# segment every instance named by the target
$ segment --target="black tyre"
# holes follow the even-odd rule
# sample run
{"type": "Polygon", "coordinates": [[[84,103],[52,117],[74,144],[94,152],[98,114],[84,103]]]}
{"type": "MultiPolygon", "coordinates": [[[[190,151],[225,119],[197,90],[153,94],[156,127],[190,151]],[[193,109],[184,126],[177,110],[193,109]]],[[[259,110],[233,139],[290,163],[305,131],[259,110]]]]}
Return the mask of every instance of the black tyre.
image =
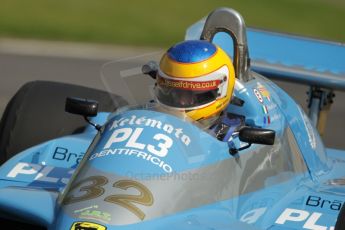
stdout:
{"type": "Polygon", "coordinates": [[[45,141],[66,135],[82,132],[87,125],[82,117],[75,115],[66,113],[64,109],[66,97],[71,96],[76,97],[93,99],[99,102],[99,111],[105,111],[110,112],[115,110],[118,106],[126,104],[125,100],[118,96],[99,90],[85,87],[62,83],[42,81],[36,81],[28,83],[21,87],[8,104],[5,110],[0,123],[0,164],[1,164],[16,154],[29,147],[36,145],[45,141]]]}
{"type": "Polygon", "coordinates": [[[335,228],[335,230],[345,230],[345,206],[343,203],[343,205],[338,216],[335,228]]]}

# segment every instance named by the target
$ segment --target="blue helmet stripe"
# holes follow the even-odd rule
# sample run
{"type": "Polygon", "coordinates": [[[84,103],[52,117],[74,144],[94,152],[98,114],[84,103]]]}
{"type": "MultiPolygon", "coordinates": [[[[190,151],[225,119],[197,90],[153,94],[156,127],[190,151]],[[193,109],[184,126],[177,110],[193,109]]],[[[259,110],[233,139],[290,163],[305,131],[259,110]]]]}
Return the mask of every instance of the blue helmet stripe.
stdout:
{"type": "Polygon", "coordinates": [[[212,56],[213,55],[214,55],[217,49],[215,45],[206,41],[198,40],[192,40],[188,41],[184,41],[175,45],[168,50],[167,53],[170,58],[175,61],[183,63],[191,63],[200,62],[206,60],[212,56]]]}

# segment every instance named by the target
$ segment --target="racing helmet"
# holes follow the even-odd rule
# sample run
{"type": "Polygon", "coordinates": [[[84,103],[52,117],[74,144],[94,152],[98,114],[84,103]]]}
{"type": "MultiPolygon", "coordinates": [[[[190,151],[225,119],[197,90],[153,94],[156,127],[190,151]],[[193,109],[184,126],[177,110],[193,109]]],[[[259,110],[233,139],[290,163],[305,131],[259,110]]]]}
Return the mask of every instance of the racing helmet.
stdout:
{"type": "Polygon", "coordinates": [[[196,121],[206,119],[219,114],[225,109],[231,99],[235,82],[235,76],[233,64],[229,56],[219,47],[207,41],[199,40],[184,41],[173,46],[165,53],[161,59],[157,73],[155,89],[154,93],[157,101],[161,104],[170,108],[185,112],[188,117],[196,121]]]}

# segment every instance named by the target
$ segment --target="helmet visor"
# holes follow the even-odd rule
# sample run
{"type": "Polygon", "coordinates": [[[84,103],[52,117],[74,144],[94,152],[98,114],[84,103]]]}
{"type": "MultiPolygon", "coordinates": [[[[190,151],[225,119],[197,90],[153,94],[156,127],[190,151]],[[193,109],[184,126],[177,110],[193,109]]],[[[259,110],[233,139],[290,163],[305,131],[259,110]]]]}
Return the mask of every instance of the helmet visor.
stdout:
{"type": "Polygon", "coordinates": [[[193,82],[189,81],[179,81],[167,79],[162,77],[158,76],[157,84],[155,88],[156,92],[155,93],[158,100],[161,103],[171,107],[187,109],[204,105],[216,100],[218,93],[218,86],[220,81],[217,80],[215,81],[193,82]]]}

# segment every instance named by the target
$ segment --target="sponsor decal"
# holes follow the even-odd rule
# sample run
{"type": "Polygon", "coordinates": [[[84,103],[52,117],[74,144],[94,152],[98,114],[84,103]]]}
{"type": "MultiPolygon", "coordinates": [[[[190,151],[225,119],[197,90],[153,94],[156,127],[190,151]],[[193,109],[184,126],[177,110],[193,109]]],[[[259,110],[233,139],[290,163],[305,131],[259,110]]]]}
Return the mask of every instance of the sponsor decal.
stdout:
{"type": "Polygon", "coordinates": [[[264,123],[265,124],[270,124],[271,123],[270,116],[265,116],[263,117],[264,123]]]}
{"type": "Polygon", "coordinates": [[[260,92],[261,96],[262,96],[268,100],[269,102],[271,101],[270,94],[270,93],[262,84],[258,83],[258,88],[256,89],[260,92]]]}
{"type": "MultiPolygon", "coordinates": [[[[270,93],[262,84],[258,83],[258,87],[253,89],[254,94],[259,102],[262,104],[264,103],[264,99],[265,97],[268,102],[271,102],[270,93]]],[[[267,114],[271,108],[269,108],[266,106],[264,106],[263,109],[264,114],[267,114]]]]}
{"type": "Polygon", "coordinates": [[[263,103],[263,98],[259,91],[255,88],[253,90],[254,94],[259,102],[262,103],[263,103]]]}
{"type": "Polygon", "coordinates": [[[20,181],[22,180],[27,181],[38,182],[43,185],[42,183],[49,184],[66,185],[69,179],[73,173],[75,169],[69,169],[56,167],[46,166],[43,165],[24,162],[19,162],[7,173],[6,178],[14,178],[20,181]]]}
{"type": "Polygon", "coordinates": [[[90,219],[100,221],[105,223],[109,223],[111,220],[111,214],[107,212],[105,212],[98,210],[86,210],[81,213],[80,212],[79,218],[86,219],[90,219]]]}
{"type": "Polygon", "coordinates": [[[110,155],[123,155],[130,156],[142,159],[150,162],[155,165],[156,165],[161,168],[166,172],[169,173],[173,172],[173,171],[172,167],[168,164],[166,163],[158,157],[152,154],[134,149],[123,148],[119,148],[111,149],[108,148],[103,150],[99,152],[94,153],[90,156],[89,160],[92,160],[98,158],[104,157],[110,155]]]}
{"type": "Polygon", "coordinates": [[[157,81],[159,86],[170,88],[174,88],[190,90],[196,90],[194,91],[203,90],[210,90],[217,89],[218,85],[222,82],[220,80],[216,80],[197,82],[188,81],[178,80],[172,80],[164,78],[159,76],[157,81]]]}
{"type": "MultiPolygon", "coordinates": [[[[276,112],[270,113],[270,112],[275,110],[277,107],[277,105],[273,103],[268,103],[267,105],[263,103],[264,101],[262,94],[262,93],[259,89],[254,89],[256,93],[258,99],[260,103],[262,103],[261,107],[264,115],[263,118],[263,122],[265,125],[269,125],[270,124],[274,121],[278,120],[281,118],[280,114],[276,112]]],[[[269,91],[264,91],[266,96],[268,95],[268,99],[269,97],[269,93],[267,95],[267,92],[269,91]]],[[[270,102],[270,99],[269,100],[270,102]]]]}
{"type": "Polygon", "coordinates": [[[307,200],[306,201],[306,205],[309,206],[314,207],[318,207],[323,209],[327,209],[339,211],[344,203],[344,201],[334,200],[328,200],[318,196],[308,196],[307,200]]]}
{"type": "Polygon", "coordinates": [[[264,114],[268,114],[268,111],[267,106],[263,105],[262,106],[262,107],[264,114]]]}
{"type": "Polygon", "coordinates": [[[86,210],[93,209],[97,209],[98,207],[98,205],[93,205],[80,209],[76,210],[73,212],[77,214],[78,213],[80,213],[86,210]]]}
{"type": "Polygon", "coordinates": [[[70,152],[67,148],[61,147],[56,147],[54,151],[52,159],[62,161],[72,162],[76,164],[79,164],[80,160],[83,158],[84,154],[85,153],[80,153],[78,154],[70,152]]]}
{"type": "Polygon", "coordinates": [[[174,138],[180,141],[187,146],[191,143],[191,140],[189,136],[184,133],[182,128],[177,128],[172,125],[168,123],[164,123],[158,120],[153,119],[144,117],[145,116],[138,117],[134,115],[133,115],[129,118],[124,117],[117,120],[114,120],[109,130],[111,130],[110,131],[119,127],[128,126],[137,126],[150,127],[155,128],[160,131],[164,131],[164,133],[168,134],[174,138]]]}
{"type": "Polygon", "coordinates": [[[70,230],[105,230],[108,228],[104,226],[96,223],[90,222],[76,222],[71,226],[70,230]]]}
{"type": "Polygon", "coordinates": [[[91,206],[77,210],[74,211],[75,214],[79,214],[78,217],[78,218],[85,219],[90,219],[103,222],[105,223],[109,223],[111,220],[111,214],[107,212],[102,211],[98,209],[100,207],[97,205],[91,205],[91,206]]]}
{"type": "MultiPolygon", "coordinates": [[[[277,219],[275,223],[279,225],[287,225],[294,226],[295,229],[296,227],[297,222],[298,223],[302,225],[301,229],[318,230],[334,230],[334,226],[325,225],[324,223],[327,217],[323,214],[318,212],[310,212],[303,210],[288,208],[286,208],[283,212],[277,219]]],[[[331,223],[335,223],[335,220],[331,223]]],[[[328,221],[325,222],[329,222],[329,219],[328,221]]]]}
{"type": "Polygon", "coordinates": [[[263,114],[265,115],[263,118],[264,125],[265,124],[269,124],[272,122],[281,118],[281,116],[279,113],[275,112],[274,111],[277,107],[277,105],[273,103],[268,103],[267,105],[262,102],[264,102],[263,98],[257,89],[254,89],[254,90],[256,93],[258,99],[260,103],[262,103],[261,107],[262,109],[263,114]],[[274,113],[269,113],[272,112],[274,113]]]}
{"type": "Polygon", "coordinates": [[[171,166],[163,160],[167,155],[175,140],[186,146],[190,146],[191,141],[190,137],[184,133],[182,128],[176,128],[170,124],[161,122],[161,121],[144,117],[137,117],[133,115],[127,118],[125,117],[115,120],[109,125],[109,129],[106,131],[112,133],[101,150],[98,150],[89,157],[89,160],[106,157],[114,155],[123,155],[133,157],[147,161],[161,168],[164,172],[169,173],[174,172],[171,166]],[[147,135],[145,131],[147,129],[152,129],[149,131],[155,130],[156,134],[147,135]],[[142,141],[145,137],[148,141],[142,141]],[[117,148],[113,146],[117,144],[117,148]]]}

